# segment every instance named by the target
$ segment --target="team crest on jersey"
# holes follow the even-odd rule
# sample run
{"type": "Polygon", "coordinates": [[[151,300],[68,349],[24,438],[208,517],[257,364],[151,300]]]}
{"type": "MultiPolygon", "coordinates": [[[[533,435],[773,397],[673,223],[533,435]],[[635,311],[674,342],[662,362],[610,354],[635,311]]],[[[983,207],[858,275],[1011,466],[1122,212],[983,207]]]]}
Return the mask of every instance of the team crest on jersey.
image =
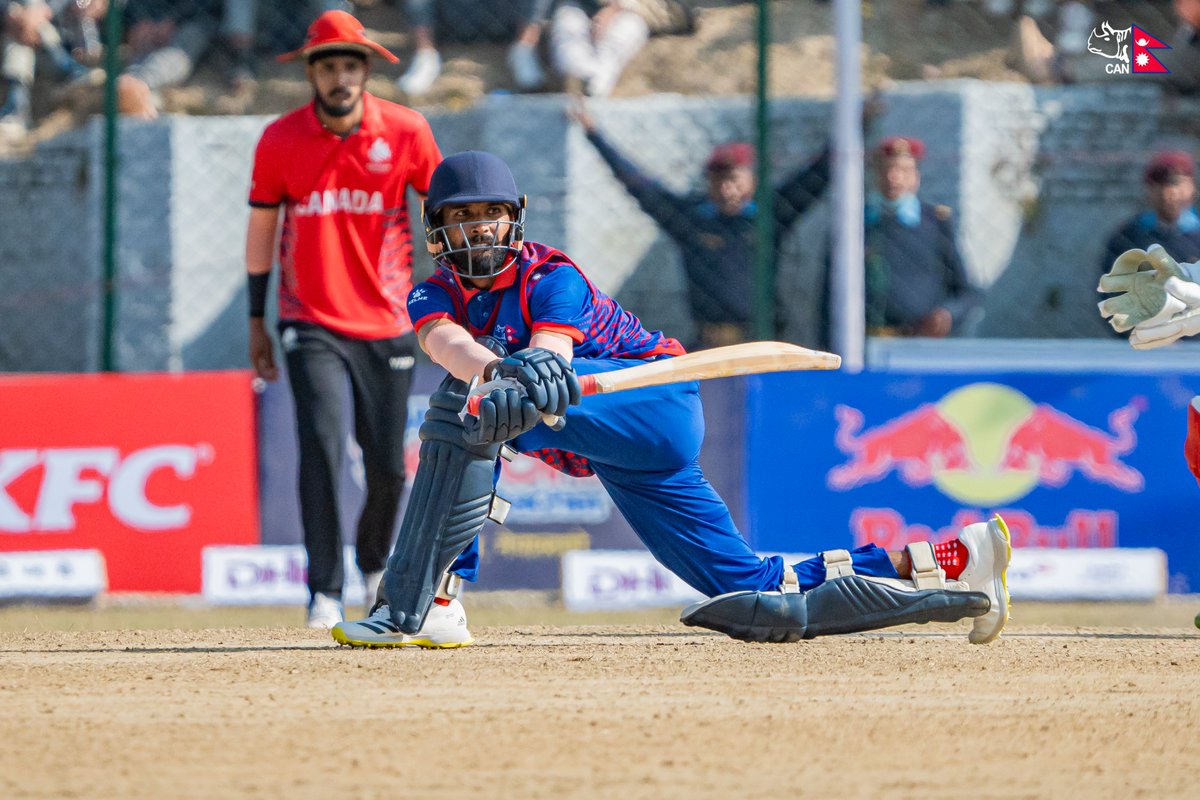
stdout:
{"type": "Polygon", "coordinates": [[[505,325],[497,324],[494,329],[494,336],[508,345],[515,345],[519,341],[516,330],[510,325],[505,325]]]}
{"type": "Polygon", "coordinates": [[[392,167],[392,160],[393,154],[389,144],[381,137],[377,137],[370,147],[367,154],[369,161],[367,168],[372,171],[377,172],[388,172],[392,167]]]}

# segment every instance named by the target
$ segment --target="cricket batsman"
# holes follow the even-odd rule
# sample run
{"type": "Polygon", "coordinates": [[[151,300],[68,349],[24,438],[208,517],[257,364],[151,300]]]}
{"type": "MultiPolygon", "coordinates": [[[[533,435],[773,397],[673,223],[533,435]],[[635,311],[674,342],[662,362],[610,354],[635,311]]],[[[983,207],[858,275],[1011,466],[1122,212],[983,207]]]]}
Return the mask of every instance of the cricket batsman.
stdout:
{"type": "MultiPolygon", "coordinates": [[[[893,553],[869,543],[852,551],[832,550],[797,564],[755,554],[735,527],[727,507],[704,476],[697,461],[703,436],[703,416],[697,382],[654,386],[581,398],[580,377],[683,354],[679,342],[645,326],[595,286],[565,253],[524,238],[526,204],[506,163],[488,152],[462,152],[444,159],[431,176],[423,216],[427,246],[437,265],[435,274],[412,290],[407,305],[421,348],[449,374],[432,397],[421,430],[420,460],[404,520],[370,616],[333,627],[332,636],[341,644],[370,647],[458,647],[473,643],[459,595],[462,579],[475,580],[479,559],[477,537],[487,517],[499,518],[494,488],[501,458],[509,449],[536,457],[573,476],[596,475],[630,525],[658,561],[709,599],[685,609],[680,620],[749,641],[789,641],[909,623],[974,618],[970,642],[987,643],[998,637],[1010,613],[1005,573],[1011,553],[1009,532],[1000,517],[965,527],[956,539],[938,544],[919,542],[893,553]],[[467,395],[482,381],[478,416],[463,413],[467,395]]],[[[802,506],[797,503],[797,526],[804,524],[802,506]]]]}
{"type": "MultiPolygon", "coordinates": [[[[1135,349],[1149,349],[1168,345],[1179,339],[1200,332],[1200,262],[1179,264],[1161,245],[1153,244],[1148,250],[1132,249],[1121,254],[1115,261],[1110,271],[1100,278],[1098,292],[1117,294],[1098,303],[1100,312],[1117,332],[1130,331],[1129,342],[1135,349]]],[[[1200,395],[1191,401],[1188,412],[1188,430],[1185,442],[1185,458],[1192,473],[1200,483],[1200,395]]]]}

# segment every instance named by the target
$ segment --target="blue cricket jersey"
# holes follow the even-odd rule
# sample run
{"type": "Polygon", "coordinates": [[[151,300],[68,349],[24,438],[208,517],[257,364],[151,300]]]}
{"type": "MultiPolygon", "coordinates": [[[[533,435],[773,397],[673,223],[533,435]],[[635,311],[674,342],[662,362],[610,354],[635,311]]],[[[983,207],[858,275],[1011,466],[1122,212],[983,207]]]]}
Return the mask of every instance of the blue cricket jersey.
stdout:
{"type": "Polygon", "coordinates": [[[416,286],[408,297],[408,311],[416,331],[435,319],[446,318],[460,324],[475,336],[490,335],[503,343],[512,352],[528,347],[532,333],[545,330],[568,335],[574,343],[575,359],[617,358],[644,359],[683,354],[684,350],[678,341],[658,331],[647,331],[638,318],[588,281],[580,269],[562,252],[539,243],[525,242],[517,264],[498,277],[492,288],[483,292],[470,287],[449,270],[439,267],[432,277],[416,286]]]}

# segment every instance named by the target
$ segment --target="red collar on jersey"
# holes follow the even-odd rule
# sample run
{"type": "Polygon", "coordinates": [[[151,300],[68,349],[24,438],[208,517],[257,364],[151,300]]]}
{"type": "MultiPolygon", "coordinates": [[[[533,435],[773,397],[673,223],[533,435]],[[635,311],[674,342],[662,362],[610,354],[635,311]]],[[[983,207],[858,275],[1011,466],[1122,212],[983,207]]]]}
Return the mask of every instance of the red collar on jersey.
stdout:
{"type": "Polygon", "coordinates": [[[464,282],[458,274],[447,270],[451,274],[461,290],[464,301],[468,301],[482,291],[500,291],[513,286],[520,269],[522,260],[518,257],[515,264],[496,277],[495,281],[488,290],[480,290],[464,282]]]}

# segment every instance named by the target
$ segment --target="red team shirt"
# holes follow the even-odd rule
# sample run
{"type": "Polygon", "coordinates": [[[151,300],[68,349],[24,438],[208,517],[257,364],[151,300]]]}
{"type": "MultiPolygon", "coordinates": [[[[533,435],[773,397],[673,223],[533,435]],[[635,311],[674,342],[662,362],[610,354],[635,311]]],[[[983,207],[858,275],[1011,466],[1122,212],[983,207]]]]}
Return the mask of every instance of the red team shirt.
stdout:
{"type": "Polygon", "coordinates": [[[273,208],[285,205],[279,257],[282,269],[279,290],[280,320],[315,323],[357,339],[395,338],[412,330],[405,303],[411,287],[412,241],[405,193],[409,185],[423,195],[441,155],[425,117],[413,110],[363,93],[363,119],[357,132],[343,139],[323,128],[312,103],[280,117],[264,130],[256,150],[249,200],[251,207],[273,208]]]}

